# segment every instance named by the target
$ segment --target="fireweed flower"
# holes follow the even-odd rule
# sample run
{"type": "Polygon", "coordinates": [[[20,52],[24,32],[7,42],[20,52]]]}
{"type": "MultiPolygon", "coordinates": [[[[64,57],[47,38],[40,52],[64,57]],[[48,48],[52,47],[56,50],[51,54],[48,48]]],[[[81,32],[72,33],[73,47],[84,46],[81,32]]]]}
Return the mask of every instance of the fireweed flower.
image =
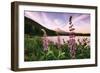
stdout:
{"type": "Polygon", "coordinates": [[[87,38],[83,38],[82,40],[82,44],[83,46],[87,46],[90,42],[87,38]]]}
{"type": "Polygon", "coordinates": [[[43,43],[44,51],[48,50],[48,46],[49,42],[48,44],[48,39],[45,37],[43,37],[43,43]]]}
{"type": "Polygon", "coordinates": [[[78,37],[78,41],[77,39],[78,42],[78,45],[82,45],[81,41],[78,37]]]}
{"type": "Polygon", "coordinates": [[[44,51],[47,51],[48,49],[49,41],[47,37],[46,31],[44,29],[40,29],[42,30],[44,34],[43,35],[43,43],[44,51]]]}
{"type": "Polygon", "coordinates": [[[69,31],[70,31],[69,35],[68,46],[70,49],[70,55],[72,59],[74,59],[76,54],[76,47],[75,34],[74,32],[75,28],[73,27],[72,20],[72,16],[70,16],[69,21],[69,31]]]}
{"type": "Polygon", "coordinates": [[[90,40],[87,38],[84,38],[76,40],[78,41],[78,45],[81,45],[85,47],[86,46],[90,46],[90,40]]]}
{"type": "Polygon", "coordinates": [[[66,42],[63,38],[63,42],[65,45],[66,42]]]}
{"type": "Polygon", "coordinates": [[[61,45],[60,41],[61,43],[60,38],[60,36],[58,35],[57,37],[58,41],[57,45],[59,49],[61,45]]]}
{"type": "Polygon", "coordinates": [[[58,33],[59,32],[56,32],[57,36],[57,45],[59,49],[61,46],[61,42],[60,37],[58,33]]]}
{"type": "Polygon", "coordinates": [[[90,46],[90,40],[87,40],[87,46],[90,46]]]}

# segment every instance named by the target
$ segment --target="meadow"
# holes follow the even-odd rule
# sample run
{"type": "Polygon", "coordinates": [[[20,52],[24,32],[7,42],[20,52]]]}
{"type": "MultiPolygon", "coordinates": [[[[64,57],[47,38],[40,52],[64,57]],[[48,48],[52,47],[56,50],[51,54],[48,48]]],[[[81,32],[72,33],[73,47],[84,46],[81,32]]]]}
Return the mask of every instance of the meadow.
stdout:
{"type": "MultiPolygon", "coordinates": [[[[73,59],[71,56],[70,52],[70,48],[68,47],[68,43],[67,41],[63,41],[63,43],[62,45],[61,43],[59,48],[58,45],[51,41],[49,42],[48,47],[47,49],[49,50],[44,51],[43,42],[42,38],[39,36],[26,36],[25,34],[24,43],[24,49],[25,47],[24,51],[25,55],[24,56],[24,61],[40,61],[55,60],[66,60],[73,59]]],[[[75,59],[86,59],[90,58],[90,45],[88,44],[89,42],[90,41],[86,38],[82,38],[84,39],[79,40],[81,39],[77,39],[76,45],[76,49],[75,53],[76,52],[74,60],[75,59]]]]}

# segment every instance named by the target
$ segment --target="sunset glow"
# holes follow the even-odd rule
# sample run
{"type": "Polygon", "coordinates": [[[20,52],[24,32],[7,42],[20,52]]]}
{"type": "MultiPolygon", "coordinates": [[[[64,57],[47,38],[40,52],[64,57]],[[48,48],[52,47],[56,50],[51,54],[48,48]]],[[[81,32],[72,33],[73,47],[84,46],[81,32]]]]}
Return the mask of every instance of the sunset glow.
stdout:
{"type": "Polygon", "coordinates": [[[41,25],[47,28],[48,29],[60,32],[69,32],[68,27],[69,29],[68,23],[69,25],[68,20],[69,22],[68,18],[69,20],[69,16],[73,16],[72,22],[73,22],[75,28],[76,28],[75,32],[78,33],[90,33],[90,14],[84,13],[69,13],[65,12],[67,13],[55,12],[46,12],[32,11],[34,12],[29,11],[25,11],[25,16],[37,22],[41,25]]]}

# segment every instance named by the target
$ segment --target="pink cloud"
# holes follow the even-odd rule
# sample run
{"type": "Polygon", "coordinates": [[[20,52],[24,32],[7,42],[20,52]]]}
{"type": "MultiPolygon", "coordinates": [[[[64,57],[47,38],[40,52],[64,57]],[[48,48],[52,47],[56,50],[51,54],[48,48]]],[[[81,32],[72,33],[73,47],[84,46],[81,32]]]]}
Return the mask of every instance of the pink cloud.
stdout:
{"type": "MultiPolygon", "coordinates": [[[[45,14],[47,13],[41,12],[37,13],[39,12],[30,12],[26,11],[25,14],[25,16],[37,22],[41,25],[51,30],[57,31],[68,32],[69,32],[69,23],[64,23],[67,25],[64,26],[63,27],[60,19],[56,19],[52,20],[45,14]],[[59,29],[59,30],[58,31],[58,29],[59,29]]],[[[89,33],[90,31],[90,27],[89,29],[90,25],[91,24],[88,24],[81,20],[88,18],[87,17],[89,16],[87,15],[81,15],[77,17],[73,17],[73,23],[75,28],[75,32],[81,32],[79,33],[83,32],[81,33],[85,32],[83,33],[89,33]],[[81,21],[81,25],[80,26],[76,23],[78,22],[81,21]]]]}

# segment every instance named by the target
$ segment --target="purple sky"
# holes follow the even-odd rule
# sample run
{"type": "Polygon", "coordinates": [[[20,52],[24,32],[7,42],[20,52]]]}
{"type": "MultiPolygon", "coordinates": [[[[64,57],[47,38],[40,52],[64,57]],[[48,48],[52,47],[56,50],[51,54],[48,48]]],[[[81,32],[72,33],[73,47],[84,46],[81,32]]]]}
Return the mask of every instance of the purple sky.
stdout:
{"type": "Polygon", "coordinates": [[[69,13],[65,12],[67,13],[55,12],[46,12],[32,11],[25,11],[25,16],[37,22],[43,26],[51,30],[62,32],[64,31],[65,32],[69,32],[69,23],[68,25],[69,17],[72,16],[73,17],[72,20],[73,23],[75,28],[75,32],[80,33],[90,33],[90,14],[82,13],[69,13]]]}

